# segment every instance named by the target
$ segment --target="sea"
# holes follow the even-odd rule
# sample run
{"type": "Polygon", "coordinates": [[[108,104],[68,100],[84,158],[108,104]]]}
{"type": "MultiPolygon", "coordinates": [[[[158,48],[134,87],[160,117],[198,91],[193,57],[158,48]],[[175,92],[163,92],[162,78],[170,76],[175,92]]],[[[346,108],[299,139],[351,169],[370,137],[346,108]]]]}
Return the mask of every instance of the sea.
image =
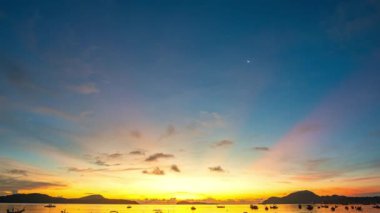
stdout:
{"type": "MultiPolygon", "coordinates": [[[[224,205],[224,208],[219,208],[215,205],[158,205],[148,204],[150,205],[143,204],[133,205],[89,204],[54,204],[57,206],[53,208],[47,208],[43,206],[46,204],[12,204],[2,203],[0,206],[0,213],[6,213],[6,210],[14,208],[21,209],[25,208],[24,213],[228,213],[265,213],[288,213],[292,212],[303,213],[333,213],[331,212],[339,213],[358,212],[375,213],[380,213],[380,209],[376,209],[371,205],[362,205],[362,211],[358,211],[350,207],[347,211],[344,205],[340,205],[333,211],[329,208],[317,208],[318,205],[315,205],[313,210],[307,210],[304,205],[302,209],[298,209],[298,205],[277,205],[279,209],[273,209],[265,210],[265,207],[270,205],[258,205],[258,210],[251,210],[249,205],[224,205]],[[195,210],[192,210],[191,207],[195,207],[195,210]]],[[[329,205],[330,207],[334,205],[329,205]]]]}

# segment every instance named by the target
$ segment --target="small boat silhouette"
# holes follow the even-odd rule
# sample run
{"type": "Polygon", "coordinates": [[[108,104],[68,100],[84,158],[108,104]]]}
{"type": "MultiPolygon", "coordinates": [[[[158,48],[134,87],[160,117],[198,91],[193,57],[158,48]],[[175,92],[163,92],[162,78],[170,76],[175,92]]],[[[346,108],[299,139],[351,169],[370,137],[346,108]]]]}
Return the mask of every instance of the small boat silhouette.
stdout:
{"type": "Polygon", "coordinates": [[[193,210],[196,210],[196,207],[192,206],[191,209],[191,210],[195,211],[193,210]]]}
{"type": "Polygon", "coordinates": [[[258,206],[256,205],[252,205],[251,203],[250,208],[253,210],[258,210],[258,206]]]}
{"type": "Polygon", "coordinates": [[[278,206],[274,205],[269,207],[272,209],[278,209],[278,206]]]}
{"type": "Polygon", "coordinates": [[[314,207],[311,205],[307,205],[306,209],[309,210],[313,210],[314,207]]]}
{"type": "Polygon", "coordinates": [[[43,207],[49,208],[53,208],[57,207],[53,204],[48,204],[43,207]]]}
{"type": "Polygon", "coordinates": [[[7,213],[21,213],[25,211],[25,208],[19,210],[17,209],[11,208],[13,209],[7,209],[7,213]]]}
{"type": "Polygon", "coordinates": [[[217,205],[217,208],[225,208],[225,206],[223,205],[217,205]]]}

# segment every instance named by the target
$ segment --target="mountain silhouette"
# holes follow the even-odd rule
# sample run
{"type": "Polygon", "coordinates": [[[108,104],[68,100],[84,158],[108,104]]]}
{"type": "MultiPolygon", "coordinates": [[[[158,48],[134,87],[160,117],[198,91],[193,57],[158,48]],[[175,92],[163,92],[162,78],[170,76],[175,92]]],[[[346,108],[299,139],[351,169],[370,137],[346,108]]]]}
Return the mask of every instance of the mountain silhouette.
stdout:
{"type": "Polygon", "coordinates": [[[101,195],[91,195],[79,198],[68,198],[56,197],[52,197],[48,195],[36,193],[31,193],[33,194],[17,194],[2,196],[0,196],[0,203],[67,203],[90,204],[139,204],[135,201],[122,199],[109,199],[105,198],[101,195]]]}
{"type": "Polygon", "coordinates": [[[294,192],[286,196],[282,197],[271,197],[264,201],[263,204],[311,204],[315,203],[326,204],[373,204],[380,203],[380,196],[372,197],[351,197],[335,195],[329,196],[320,196],[310,191],[305,190],[301,191],[294,192]]]}

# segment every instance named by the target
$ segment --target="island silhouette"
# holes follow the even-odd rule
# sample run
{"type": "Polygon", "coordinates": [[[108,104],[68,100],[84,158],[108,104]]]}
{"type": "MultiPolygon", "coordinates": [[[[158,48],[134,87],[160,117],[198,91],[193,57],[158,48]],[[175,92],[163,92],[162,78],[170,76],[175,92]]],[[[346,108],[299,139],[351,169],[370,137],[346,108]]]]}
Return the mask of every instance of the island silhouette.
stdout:
{"type": "Polygon", "coordinates": [[[0,196],[0,203],[59,203],[66,204],[64,203],[77,204],[138,204],[138,202],[132,200],[120,199],[108,199],[100,195],[94,194],[96,195],[91,195],[79,198],[72,198],[54,197],[44,194],[36,193],[32,193],[30,194],[17,194],[2,196],[0,196]]]}
{"type": "Polygon", "coordinates": [[[338,195],[324,196],[320,196],[308,190],[303,191],[299,191],[291,193],[286,196],[282,197],[271,197],[261,203],[264,204],[375,204],[380,203],[380,196],[370,197],[350,197],[338,195]]]}

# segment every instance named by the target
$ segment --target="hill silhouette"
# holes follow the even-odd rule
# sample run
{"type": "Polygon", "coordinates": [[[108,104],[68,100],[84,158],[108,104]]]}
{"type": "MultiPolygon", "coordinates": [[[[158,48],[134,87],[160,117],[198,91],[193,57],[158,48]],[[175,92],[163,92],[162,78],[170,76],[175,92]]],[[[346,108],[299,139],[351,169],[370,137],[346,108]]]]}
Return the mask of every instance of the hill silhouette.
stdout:
{"type": "Polygon", "coordinates": [[[109,199],[105,198],[101,195],[91,195],[79,198],[68,198],[56,197],[52,197],[48,195],[36,193],[31,193],[33,194],[17,194],[2,196],[0,196],[0,203],[62,203],[85,204],[139,204],[135,201],[122,199],[109,199]]]}
{"type": "Polygon", "coordinates": [[[213,204],[215,203],[210,203],[198,201],[180,201],[175,204],[180,205],[206,205],[213,204]]]}
{"type": "Polygon", "coordinates": [[[282,197],[271,197],[264,201],[263,204],[317,204],[315,203],[324,204],[373,204],[380,203],[380,196],[372,197],[351,197],[335,195],[329,196],[319,196],[314,193],[310,191],[305,190],[301,191],[294,192],[286,196],[282,197]]]}

